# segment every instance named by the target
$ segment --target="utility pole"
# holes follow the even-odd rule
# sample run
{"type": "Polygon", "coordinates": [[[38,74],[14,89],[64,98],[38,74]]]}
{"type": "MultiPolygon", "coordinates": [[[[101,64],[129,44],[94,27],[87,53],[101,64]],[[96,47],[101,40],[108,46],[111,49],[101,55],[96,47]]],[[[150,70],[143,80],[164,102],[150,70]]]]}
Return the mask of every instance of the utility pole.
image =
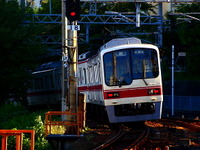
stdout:
{"type": "MultiPolygon", "coordinates": [[[[78,94],[76,76],[77,78],[77,68],[78,54],[77,31],[80,27],[77,25],[77,21],[80,15],[80,10],[79,6],[80,4],[80,0],[63,0],[62,3],[62,105],[61,110],[63,111],[67,111],[70,113],[77,113],[78,109],[78,94]]],[[[70,116],[62,116],[62,120],[67,120],[72,122],[76,120],[76,116],[72,115],[68,115],[70,116]]]]}
{"type": "Polygon", "coordinates": [[[158,20],[160,23],[160,25],[158,27],[158,45],[162,47],[163,45],[163,4],[162,3],[158,3],[158,14],[160,17],[160,19],[158,20]]]}
{"type": "Polygon", "coordinates": [[[72,113],[76,113],[78,108],[78,94],[76,78],[77,76],[77,71],[78,53],[77,32],[77,29],[78,31],[80,27],[77,24],[77,20],[79,19],[80,15],[80,0],[66,0],[66,16],[68,20],[67,29],[68,36],[67,37],[67,47],[68,53],[67,51],[68,57],[68,66],[69,70],[68,81],[69,85],[68,92],[68,96],[67,96],[69,104],[69,112],[72,113]]]}
{"type": "Polygon", "coordinates": [[[140,27],[140,11],[141,3],[137,3],[135,4],[136,10],[136,27],[140,27]]]}
{"type": "Polygon", "coordinates": [[[171,93],[172,97],[172,107],[171,105],[172,110],[172,114],[170,115],[174,116],[174,45],[172,45],[172,95],[171,93]]]}
{"type": "Polygon", "coordinates": [[[78,98],[77,84],[76,80],[78,56],[77,36],[77,30],[72,29],[73,27],[77,25],[77,21],[73,21],[69,26],[70,28],[68,30],[68,54],[69,72],[69,97],[68,95],[69,103],[69,110],[71,113],[75,113],[77,112],[78,98]]]}
{"type": "MultiPolygon", "coordinates": [[[[67,47],[68,45],[67,36],[68,38],[67,33],[67,27],[68,21],[65,14],[66,14],[66,5],[65,0],[62,0],[62,80],[61,84],[62,88],[61,99],[61,109],[62,111],[66,111],[68,109],[67,106],[67,97],[68,93],[67,89],[69,88],[69,82],[68,84],[69,79],[68,78],[69,75],[68,71],[69,73],[68,64],[68,52],[67,47]]],[[[64,116],[61,117],[63,117],[62,120],[65,120],[64,116]]]]}

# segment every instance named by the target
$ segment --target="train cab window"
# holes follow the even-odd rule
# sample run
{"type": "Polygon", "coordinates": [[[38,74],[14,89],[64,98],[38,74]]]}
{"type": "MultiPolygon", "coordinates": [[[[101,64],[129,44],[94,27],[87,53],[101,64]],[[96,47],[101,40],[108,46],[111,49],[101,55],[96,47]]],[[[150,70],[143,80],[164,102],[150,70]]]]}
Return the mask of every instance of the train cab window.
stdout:
{"type": "Polygon", "coordinates": [[[103,57],[104,61],[104,67],[105,81],[106,85],[111,86],[115,86],[130,85],[134,79],[138,79],[153,78],[157,77],[159,72],[158,65],[158,61],[157,54],[156,50],[152,49],[138,48],[133,48],[129,49],[124,49],[106,53],[103,57]]]}
{"type": "Polygon", "coordinates": [[[130,52],[126,50],[121,50],[119,51],[111,52],[104,55],[104,62],[105,74],[106,84],[109,85],[119,85],[119,86],[123,85],[127,85],[131,84],[132,81],[131,76],[130,56],[130,52]]]}
{"type": "Polygon", "coordinates": [[[142,79],[149,78],[154,78],[158,76],[158,65],[157,52],[155,50],[151,49],[135,49],[133,50],[132,51],[131,58],[133,63],[132,66],[132,75],[133,79],[139,79],[144,78],[142,79]]]}

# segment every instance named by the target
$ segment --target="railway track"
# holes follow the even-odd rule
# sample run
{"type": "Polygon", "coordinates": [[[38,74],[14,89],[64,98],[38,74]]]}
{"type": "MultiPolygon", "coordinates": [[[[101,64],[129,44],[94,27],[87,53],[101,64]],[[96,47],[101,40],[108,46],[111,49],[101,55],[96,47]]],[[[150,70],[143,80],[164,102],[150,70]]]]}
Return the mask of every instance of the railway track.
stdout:
{"type": "Polygon", "coordinates": [[[142,146],[145,141],[146,143],[147,138],[149,134],[149,130],[150,131],[148,126],[144,126],[146,127],[143,131],[141,135],[135,140],[133,140],[133,142],[124,149],[126,150],[135,149],[135,150],[139,148],[141,144],[142,146]]]}
{"type": "Polygon", "coordinates": [[[146,125],[150,127],[151,131],[150,130],[151,133],[149,137],[148,138],[148,142],[146,145],[149,147],[153,148],[160,147],[161,150],[165,148],[166,147],[170,147],[176,150],[177,149],[187,149],[196,150],[200,149],[200,122],[183,119],[159,119],[161,120],[152,121],[148,121],[147,120],[146,125]]]}
{"type": "Polygon", "coordinates": [[[191,122],[193,123],[190,123],[190,120],[182,119],[177,120],[171,119],[163,119],[159,121],[165,123],[166,126],[168,122],[173,123],[178,126],[180,126],[186,128],[190,130],[192,130],[196,132],[200,132],[200,121],[199,124],[195,123],[191,122]]]}
{"type": "Polygon", "coordinates": [[[197,121],[193,120],[195,121],[184,119],[159,119],[161,120],[153,121],[147,121],[146,124],[150,126],[161,127],[176,128],[176,129],[181,128],[184,130],[189,129],[187,130],[191,130],[195,132],[200,132],[200,121],[197,121]]]}
{"type": "Polygon", "coordinates": [[[102,144],[92,149],[95,150],[102,150],[106,148],[109,148],[111,145],[124,136],[125,132],[126,132],[125,127],[121,127],[117,133],[115,134],[117,135],[115,135],[109,139],[107,140],[102,144]]]}
{"type": "Polygon", "coordinates": [[[149,132],[149,128],[143,124],[143,126],[141,127],[136,127],[132,125],[131,123],[132,127],[129,125],[122,125],[114,135],[108,139],[103,143],[102,143],[94,148],[92,149],[95,150],[111,150],[109,149],[116,150],[127,150],[131,149],[135,147],[139,147],[139,145],[145,142],[148,136],[149,132]]]}
{"type": "MultiPolygon", "coordinates": [[[[145,150],[175,150],[185,149],[192,150],[200,150],[200,122],[198,121],[179,120],[171,119],[159,119],[161,120],[150,121],[146,121],[143,125],[135,123],[125,124],[117,127],[109,124],[105,125],[101,125],[97,122],[96,125],[92,126],[89,132],[87,138],[90,140],[87,140],[87,148],[84,150],[145,150]]],[[[83,150],[83,148],[81,145],[81,150],[83,150]]]]}

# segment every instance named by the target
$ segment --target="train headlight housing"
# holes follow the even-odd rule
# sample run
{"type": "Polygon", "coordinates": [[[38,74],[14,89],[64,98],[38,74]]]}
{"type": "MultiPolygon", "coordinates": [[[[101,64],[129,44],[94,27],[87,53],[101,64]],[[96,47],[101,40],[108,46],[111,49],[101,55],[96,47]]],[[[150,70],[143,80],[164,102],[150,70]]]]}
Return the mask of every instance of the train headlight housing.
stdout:
{"type": "Polygon", "coordinates": [[[119,97],[119,93],[117,92],[109,92],[111,93],[107,93],[107,97],[110,98],[114,98],[119,97]]]}
{"type": "Polygon", "coordinates": [[[160,93],[160,89],[149,89],[148,92],[149,95],[159,95],[160,93]]]}

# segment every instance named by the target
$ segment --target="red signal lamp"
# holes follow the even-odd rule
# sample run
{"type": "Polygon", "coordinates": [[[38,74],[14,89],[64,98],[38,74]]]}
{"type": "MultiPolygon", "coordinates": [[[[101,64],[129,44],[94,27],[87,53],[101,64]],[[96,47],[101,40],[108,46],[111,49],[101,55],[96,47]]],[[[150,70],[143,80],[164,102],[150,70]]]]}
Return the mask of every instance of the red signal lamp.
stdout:
{"type": "Polygon", "coordinates": [[[79,20],[80,16],[80,0],[65,0],[66,7],[65,11],[66,9],[66,16],[69,21],[74,21],[79,20]]]}
{"type": "Polygon", "coordinates": [[[76,16],[76,12],[71,12],[70,15],[72,16],[76,16]]]}

